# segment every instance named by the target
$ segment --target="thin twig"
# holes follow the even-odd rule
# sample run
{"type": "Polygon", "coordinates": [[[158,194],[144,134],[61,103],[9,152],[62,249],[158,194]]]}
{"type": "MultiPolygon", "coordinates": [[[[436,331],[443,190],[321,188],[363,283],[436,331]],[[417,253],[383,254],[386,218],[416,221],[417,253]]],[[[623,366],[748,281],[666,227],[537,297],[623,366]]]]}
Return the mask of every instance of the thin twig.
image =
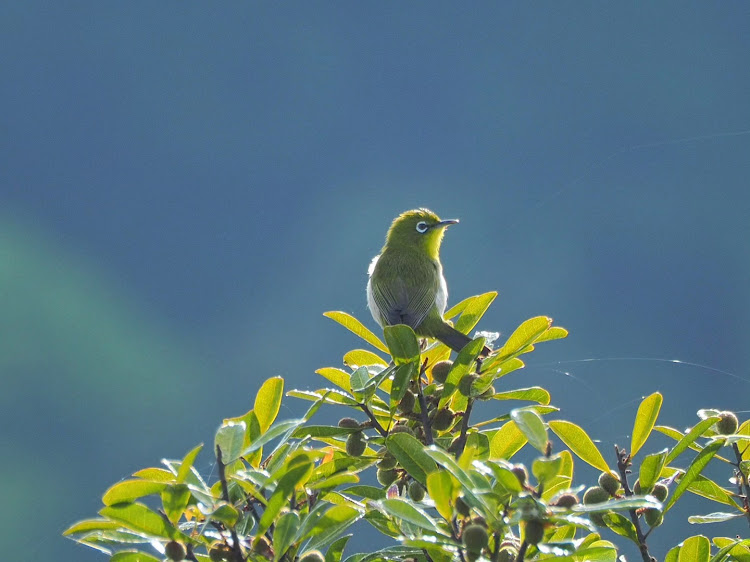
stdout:
{"type": "MultiPolygon", "coordinates": [[[[630,455],[623,449],[619,449],[615,444],[615,450],[617,458],[617,463],[621,481],[626,497],[634,495],[628,483],[627,476],[631,464],[630,459],[630,455]]],[[[639,549],[643,562],[652,562],[656,560],[649,554],[646,542],[646,536],[642,531],[637,513],[634,508],[629,511],[630,518],[635,528],[639,549]]]]}
{"type": "Polygon", "coordinates": [[[191,562],[199,562],[195,555],[193,551],[193,545],[189,543],[186,547],[186,551],[185,560],[187,560],[191,562]]]}
{"type": "Polygon", "coordinates": [[[367,406],[367,405],[363,403],[358,405],[364,412],[372,422],[374,429],[383,437],[387,437],[387,432],[379,422],[374,415],[367,406]]]}
{"type": "MultiPolygon", "coordinates": [[[[225,502],[230,503],[228,488],[225,471],[225,465],[222,459],[222,453],[219,445],[217,443],[216,448],[216,456],[220,482],[221,482],[222,496],[225,502]]],[[[235,561],[238,562],[243,562],[245,561],[239,541],[239,539],[234,527],[230,527],[230,531],[233,543],[231,547],[235,561]]]]}
{"type": "Polygon", "coordinates": [[[463,452],[466,444],[467,434],[469,427],[469,419],[473,406],[474,400],[469,397],[466,409],[463,415],[460,434],[456,442],[455,452],[456,454],[456,458],[459,458],[463,452]]]}
{"type": "Polygon", "coordinates": [[[524,540],[521,545],[516,558],[516,562],[523,562],[525,558],[525,555],[529,545],[529,543],[524,540]]]}

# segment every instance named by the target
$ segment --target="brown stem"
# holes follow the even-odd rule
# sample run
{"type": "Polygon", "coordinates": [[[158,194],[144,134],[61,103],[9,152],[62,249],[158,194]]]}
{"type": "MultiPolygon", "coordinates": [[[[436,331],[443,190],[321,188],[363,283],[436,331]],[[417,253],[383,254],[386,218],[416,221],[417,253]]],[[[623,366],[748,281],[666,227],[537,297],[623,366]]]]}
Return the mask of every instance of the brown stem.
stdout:
{"type": "Polygon", "coordinates": [[[748,480],[748,476],[741,468],[741,463],[743,462],[742,455],[737,444],[733,443],[733,448],[737,462],[736,471],[739,477],[738,479],[745,515],[748,520],[750,526],[750,484],[748,480]]]}
{"type": "MultiPolygon", "coordinates": [[[[225,471],[225,465],[222,460],[222,453],[219,445],[216,445],[216,454],[219,477],[221,483],[222,495],[224,501],[230,503],[228,488],[225,471]]],[[[234,528],[233,527],[229,529],[232,537],[232,546],[231,546],[235,562],[244,562],[245,558],[243,555],[238,536],[234,528]]]]}
{"type": "MultiPolygon", "coordinates": [[[[628,469],[631,465],[630,455],[623,449],[619,449],[615,444],[615,450],[617,458],[617,463],[621,481],[626,497],[634,495],[627,480],[628,469]]],[[[637,513],[634,508],[629,511],[630,518],[635,528],[639,549],[643,562],[655,562],[655,558],[650,556],[646,542],[646,536],[642,531],[637,513]]]]}

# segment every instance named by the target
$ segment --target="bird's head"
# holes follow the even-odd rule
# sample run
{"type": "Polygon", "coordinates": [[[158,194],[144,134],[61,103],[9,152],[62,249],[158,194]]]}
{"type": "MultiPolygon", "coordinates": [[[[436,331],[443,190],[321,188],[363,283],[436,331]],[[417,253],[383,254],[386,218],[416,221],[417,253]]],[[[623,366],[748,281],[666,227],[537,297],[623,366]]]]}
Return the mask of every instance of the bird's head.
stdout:
{"type": "Polygon", "coordinates": [[[387,234],[386,241],[386,247],[395,248],[403,247],[420,248],[432,259],[437,259],[439,255],[439,250],[446,226],[460,222],[456,219],[442,220],[434,213],[427,209],[417,209],[404,212],[394,220],[387,234]]]}

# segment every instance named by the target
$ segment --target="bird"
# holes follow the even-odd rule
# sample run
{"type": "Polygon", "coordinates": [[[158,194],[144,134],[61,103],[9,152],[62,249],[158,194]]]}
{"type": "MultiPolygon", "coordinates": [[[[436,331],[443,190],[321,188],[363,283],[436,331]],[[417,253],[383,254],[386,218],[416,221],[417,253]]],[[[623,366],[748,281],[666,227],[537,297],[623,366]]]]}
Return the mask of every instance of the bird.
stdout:
{"type": "MultiPolygon", "coordinates": [[[[401,324],[411,327],[418,336],[435,338],[458,353],[472,339],[456,329],[444,319],[448,296],[448,290],[439,256],[440,245],[447,227],[458,223],[457,219],[441,220],[437,214],[424,208],[404,212],[394,219],[387,233],[385,243],[380,254],[373,258],[368,270],[367,295],[368,307],[375,321],[382,327],[401,324]]],[[[491,351],[486,345],[480,353],[486,357],[491,351]]]]}

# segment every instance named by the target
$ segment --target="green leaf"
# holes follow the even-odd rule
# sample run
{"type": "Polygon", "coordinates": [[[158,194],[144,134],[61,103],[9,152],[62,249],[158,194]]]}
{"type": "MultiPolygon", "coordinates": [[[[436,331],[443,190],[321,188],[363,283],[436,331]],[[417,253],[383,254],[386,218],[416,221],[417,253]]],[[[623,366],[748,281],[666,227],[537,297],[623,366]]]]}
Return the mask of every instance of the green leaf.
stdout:
{"type": "MultiPolygon", "coordinates": [[[[686,435],[678,438],[678,442],[669,453],[666,459],[666,464],[669,464],[689,447],[699,451],[701,447],[693,447],[694,442],[699,438],[703,436],[704,432],[712,427],[719,418],[720,417],[716,416],[702,420],[690,429],[686,435]]],[[[678,435],[682,435],[678,431],[678,435]]],[[[670,428],[663,428],[665,429],[672,429],[670,428]]],[[[661,431],[662,428],[658,427],[661,431]]]]}
{"type": "Polygon", "coordinates": [[[347,535],[336,540],[328,549],[325,556],[325,562],[340,562],[345,548],[348,542],[352,535],[347,535]]]}
{"type": "Polygon", "coordinates": [[[596,446],[591,439],[582,428],[571,422],[563,420],[554,420],[548,422],[548,426],[573,453],[577,455],[580,459],[603,472],[611,472],[607,464],[596,446]]]}
{"type": "Polygon", "coordinates": [[[403,324],[388,326],[384,327],[384,336],[391,356],[396,365],[401,365],[412,362],[418,362],[420,357],[420,347],[416,335],[411,327],[403,324]]]}
{"type": "Polygon", "coordinates": [[[637,412],[633,429],[631,443],[631,457],[634,457],[646,441],[654,426],[662,404],[663,399],[661,394],[657,392],[643,399],[640,405],[637,412]]]}
{"type": "Polygon", "coordinates": [[[351,375],[348,373],[340,369],[331,367],[324,367],[315,371],[315,373],[320,375],[348,393],[352,392],[351,382],[350,379],[351,375]]]}
{"type": "MultiPolygon", "coordinates": [[[[306,421],[303,419],[293,419],[279,422],[275,424],[248,447],[243,450],[240,456],[245,457],[264,446],[267,443],[285,434],[291,435],[294,430],[306,421]]],[[[281,440],[283,441],[289,438],[287,437],[281,440]]]]}
{"type": "Polygon", "coordinates": [[[289,548],[294,542],[300,526],[300,518],[297,512],[291,511],[284,514],[279,520],[275,527],[273,535],[274,557],[274,561],[279,561],[289,548]]]}
{"type": "Polygon", "coordinates": [[[532,463],[532,473],[539,483],[543,484],[545,490],[546,489],[548,482],[560,474],[563,466],[563,460],[559,453],[548,457],[537,457],[532,463]]]}
{"type": "Polygon", "coordinates": [[[532,401],[544,405],[549,405],[550,401],[550,393],[543,388],[539,387],[532,387],[513,390],[510,391],[498,392],[492,396],[493,399],[498,400],[519,400],[532,401]]]}
{"type": "Polygon", "coordinates": [[[535,344],[541,343],[546,341],[550,341],[564,338],[568,336],[568,331],[564,328],[557,326],[552,326],[535,340],[535,344]]]}
{"type": "Polygon", "coordinates": [[[280,478],[273,493],[269,499],[265,510],[259,522],[259,534],[264,533],[274,522],[276,517],[282,508],[290,502],[295,496],[295,489],[297,485],[308,478],[314,467],[313,463],[309,461],[300,460],[299,464],[292,467],[280,478]]]}
{"type": "Polygon", "coordinates": [[[458,490],[454,483],[453,479],[447,471],[443,470],[438,470],[427,475],[426,486],[429,496],[434,502],[438,513],[447,521],[451,521],[453,514],[453,504],[458,494],[458,490]]]}
{"type": "Polygon", "coordinates": [[[457,389],[458,384],[461,378],[470,371],[476,359],[484,346],[484,338],[480,337],[468,343],[458,354],[448,374],[439,404],[439,409],[443,409],[457,389]]]}
{"type": "Polygon", "coordinates": [[[344,364],[353,369],[355,369],[361,366],[380,366],[385,367],[389,364],[378,355],[370,351],[361,349],[355,349],[346,353],[343,358],[344,364]]]}
{"type": "Polygon", "coordinates": [[[185,455],[177,472],[176,483],[180,484],[185,482],[188,476],[197,456],[203,448],[203,443],[201,443],[185,455]]]}
{"type": "Polygon", "coordinates": [[[533,343],[546,331],[550,328],[552,320],[544,316],[538,316],[525,321],[514,331],[503,346],[499,350],[494,353],[500,358],[505,358],[522,354],[532,350],[533,348],[533,343]]]}
{"type": "Polygon", "coordinates": [[[471,505],[479,507],[489,515],[490,510],[486,502],[479,494],[475,494],[476,484],[456,461],[452,455],[432,444],[424,450],[434,461],[448,470],[452,476],[456,478],[461,485],[464,495],[471,505]]]}
{"type": "Polygon", "coordinates": [[[150,468],[142,469],[134,473],[133,476],[146,480],[157,482],[171,483],[176,482],[175,474],[167,470],[159,468],[152,467],[150,468]]]}
{"type": "Polygon", "coordinates": [[[391,387],[390,398],[390,404],[392,411],[405,394],[411,381],[417,373],[418,367],[418,363],[414,362],[399,365],[396,369],[391,387]]]}
{"type": "Polygon", "coordinates": [[[119,504],[105,507],[98,512],[101,516],[118,522],[126,528],[143,534],[147,536],[170,539],[182,537],[182,540],[188,539],[179,532],[161,516],[142,504],[138,503],[130,503],[128,504],[119,504]]]}
{"type": "Polygon", "coordinates": [[[444,534],[433,519],[423,510],[415,505],[410,501],[399,498],[389,498],[375,503],[375,505],[381,508],[386,514],[436,534],[444,534]]]}
{"type": "Polygon", "coordinates": [[[120,527],[119,523],[111,521],[107,519],[91,519],[89,520],[84,520],[77,522],[63,532],[63,536],[69,536],[77,534],[89,533],[95,531],[107,531],[119,529],[120,527]]]}
{"type": "Polygon", "coordinates": [[[644,494],[650,492],[660,476],[666,461],[668,450],[664,448],[661,452],[648,455],[642,460],[639,472],[639,479],[641,490],[644,494]]]}
{"type": "Polygon", "coordinates": [[[369,372],[367,368],[363,366],[356,369],[350,376],[351,391],[354,393],[359,393],[363,392],[366,386],[367,386],[371,379],[369,372]]]}
{"type": "Polygon", "coordinates": [[[176,525],[180,519],[188,505],[191,496],[191,492],[186,484],[178,484],[166,487],[161,493],[161,498],[164,511],[171,523],[176,525]]]}
{"type": "Polygon", "coordinates": [[[385,353],[390,353],[385,344],[373,333],[368,329],[358,320],[345,312],[337,311],[324,312],[324,316],[329,318],[337,322],[370,344],[377,349],[385,353]]]}
{"type": "Polygon", "coordinates": [[[311,400],[316,402],[321,401],[328,404],[341,404],[349,406],[359,406],[359,403],[349,394],[333,389],[321,389],[316,391],[312,391],[290,390],[287,394],[287,396],[299,398],[307,400],[311,400]]]}
{"type": "Polygon", "coordinates": [[[490,442],[490,459],[509,459],[528,442],[526,438],[513,421],[509,421],[498,430],[494,434],[490,442]]]}
{"type": "Polygon", "coordinates": [[[683,542],[679,552],[678,562],[708,562],[711,555],[711,550],[710,541],[706,537],[698,535],[690,537],[683,542]]]}
{"type": "Polygon", "coordinates": [[[121,551],[116,553],[110,558],[110,562],[161,562],[161,559],[139,551],[131,550],[121,551]]]}
{"type": "Polygon", "coordinates": [[[631,540],[636,544],[640,544],[639,543],[635,527],[631,521],[619,513],[612,512],[610,513],[606,513],[602,515],[604,521],[609,529],[618,534],[631,540]]]}
{"type": "Polygon", "coordinates": [[[718,523],[728,521],[736,518],[740,518],[746,516],[742,513],[715,512],[707,515],[696,515],[688,517],[688,523],[695,524],[718,523]]]}
{"type": "Polygon", "coordinates": [[[134,480],[126,480],[118,483],[109,488],[101,498],[105,506],[111,505],[124,502],[131,502],[135,500],[148,495],[160,493],[167,485],[161,482],[153,482],[138,479],[134,480]]]}
{"type": "Polygon", "coordinates": [[[378,487],[366,485],[354,485],[343,491],[349,495],[358,496],[365,499],[379,500],[386,498],[386,491],[378,487]]]}
{"type": "MultiPolygon", "coordinates": [[[[497,296],[497,292],[492,291],[466,299],[466,303],[461,312],[461,316],[454,324],[455,329],[465,334],[467,334],[476,326],[491,304],[497,296]]],[[[446,317],[451,319],[451,316],[446,317]]]]}
{"type": "Polygon", "coordinates": [[[217,431],[215,438],[215,448],[220,447],[222,458],[222,462],[226,465],[238,459],[241,455],[247,425],[243,422],[239,422],[227,421],[217,431]]]}
{"type": "Polygon", "coordinates": [[[425,452],[424,445],[414,437],[406,433],[397,433],[389,436],[386,440],[386,446],[388,451],[392,453],[402,467],[416,480],[424,486],[426,485],[427,475],[437,470],[437,466],[435,462],[427,452],[425,452]]]}
{"type": "Polygon", "coordinates": [[[357,509],[348,505],[335,505],[324,513],[308,534],[310,541],[306,548],[309,549],[320,549],[331,542],[337,540],[341,534],[350,529],[351,525],[362,517],[362,513],[357,509]]]}
{"type": "Polygon", "coordinates": [[[571,485],[573,472],[573,459],[570,451],[564,450],[557,454],[561,459],[561,466],[558,475],[550,480],[546,485],[543,491],[542,499],[548,501],[558,493],[568,489],[571,485]]]}
{"type": "Polygon", "coordinates": [[[700,476],[702,471],[718,450],[723,445],[721,441],[714,441],[705,447],[696,457],[692,462],[683,476],[680,480],[676,488],[663,508],[665,515],[669,510],[694,481],[700,476]]]}
{"type": "Polygon", "coordinates": [[[234,527],[238,520],[240,515],[236,508],[233,506],[222,501],[213,511],[210,516],[213,520],[223,523],[227,527],[231,528],[234,527]]]}
{"type": "Polygon", "coordinates": [[[750,562],[750,539],[733,539],[721,537],[713,538],[714,544],[721,549],[712,557],[710,562],[721,562],[725,561],[728,554],[732,556],[732,561],[741,562],[750,562]]]}
{"type": "Polygon", "coordinates": [[[542,453],[546,452],[548,440],[547,432],[543,420],[537,413],[532,410],[526,409],[515,409],[510,412],[511,418],[530,444],[542,453]]]}
{"type": "Polygon", "coordinates": [[[260,426],[261,433],[266,431],[271,425],[276,418],[280,409],[284,387],[284,379],[281,377],[273,377],[266,380],[261,387],[256,396],[253,409],[258,419],[260,426]]]}

